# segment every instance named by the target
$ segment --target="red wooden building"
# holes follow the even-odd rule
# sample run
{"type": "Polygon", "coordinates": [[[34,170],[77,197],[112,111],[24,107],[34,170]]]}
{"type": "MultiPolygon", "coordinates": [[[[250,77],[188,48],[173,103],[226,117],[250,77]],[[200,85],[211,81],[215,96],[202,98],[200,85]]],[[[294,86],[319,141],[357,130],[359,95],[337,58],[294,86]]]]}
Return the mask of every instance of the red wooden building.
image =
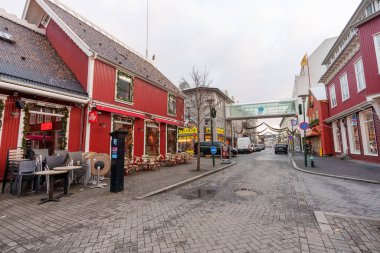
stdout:
{"type": "Polygon", "coordinates": [[[325,120],[326,123],[331,123],[333,133],[334,149],[335,154],[350,156],[351,158],[376,162],[380,162],[379,154],[380,142],[380,119],[379,121],[380,105],[379,101],[380,95],[380,20],[379,16],[380,6],[378,0],[371,1],[362,1],[332,48],[324,61],[328,68],[321,81],[326,84],[326,89],[330,105],[330,117],[325,120]]]}
{"type": "Polygon", "coordinates": [[[308,140],[312,146],[314,152],[323,156],[328,156],[334,154],[331,128],[328,124],[324,123],[324,120],[329,117],[329,107],[325,87],[322,85],[316,85],[309,89],[309,93],[307,114],[309,119],[310,128],[306,132],[306,136],[308,140]]]}
{"type": "Polygon", "coordinates": [[[24,21],[0,11],[0,148],[0,179],[3,177],[8,150],[29,145],[32,149],[47,148],[51,150],[64,149],[75,151],[82,149],[84,140],[83,136],[84,107],[88,102],[88,95],[71,71],[65,64],[46,37],[45,30],[34,25],[28,24],[24,21]]]}
{"type": "MultiPolygon", "coordinates": [[[[97,115],[97,122],[91,123],[86,119],[83,128],[85,138],[83,150],[110,154],[110,138],[109,133],[118,129],[125,129],[129,131],[126,141],[126,155],[130,157],[134,156],[175,153],[177,149],[177,127],[183,125],[184,115],[184,96],[176,86],[172,83],[151,63],[131,50],[121,42],[58,1],[50,0],[27,0],[22,18],[45,29],[48,39],[63,60],[89,95],[89,102],[86,107],[85,115],[88,119],[89,114],[97,115]]],[[[77,128],[81,127],[78,121],[77,128]]]]}

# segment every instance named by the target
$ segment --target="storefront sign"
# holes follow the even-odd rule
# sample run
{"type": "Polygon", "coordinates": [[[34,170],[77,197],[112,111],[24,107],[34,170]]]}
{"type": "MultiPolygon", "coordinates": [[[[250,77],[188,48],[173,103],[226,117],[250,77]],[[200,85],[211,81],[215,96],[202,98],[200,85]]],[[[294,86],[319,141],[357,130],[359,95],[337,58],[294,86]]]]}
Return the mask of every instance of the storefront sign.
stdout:
{"type": "Polygon", "coordinates": [[[52,130],[53,127],[52,122],[43,122],[45,123],[41,123],[41,130],[43,131],[52,130]]]}
{"type": "Polygon", "coordinates": [[[353,126],[357,126],[357,118],[356,114],[353,114],[351,120],[351,125],[353,126]]]}
{"type": "MultiPolygon", "coordinates": [[[[216,128],[216,131],[218,135],[223,135],[225,134],[225,130],[222,128],[216,128]]],[[[208,127],[205,128],[205,133],[209,134],[211,133],[211,129],[208,127]]]]}
{"type": "Polygon", "coordinates": [[[229,146],[225,144],[222,145],[222,150],[221,155],[222,163],[231,163],[231,153],[230,146],[229,146]]]}
{"type": "Polygon", "coordinates": [[[197,134],[197,128],[195,127],[193,128],[187,128],[179,129],[178,132],[179,135],[188,135],[197,134]]]}
{"type": "Polygon", "coordinates": [[[88,121],[89,119],[89,123],[95,123],[97,122],[97,118],[98,116],[96,111],[91,111],[89,114],[88,121]]]}

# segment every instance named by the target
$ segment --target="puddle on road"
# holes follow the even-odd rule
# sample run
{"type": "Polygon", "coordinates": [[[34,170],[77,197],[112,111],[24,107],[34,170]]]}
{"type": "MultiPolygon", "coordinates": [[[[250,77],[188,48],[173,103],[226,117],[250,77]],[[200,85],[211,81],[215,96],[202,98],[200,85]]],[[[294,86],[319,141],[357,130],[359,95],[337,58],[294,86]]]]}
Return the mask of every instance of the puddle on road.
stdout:
{"type": "Polygon", "coordinates": [[[213,189],[198,189],[194,190],[188,190],[188,192],[186,193],[181,194],[183,198],[190,200],[199,199],[206,199],[211,198],[215,196],[217,192],[217,190],[213,189]]]}
{"type": "Polygon", "coordinates": [[[239,188],[241,189],[236,189],[234,192],[237,196],[242,197],[257,197],[263,194],[261,192],[250,189],[244,188],[239,188]]]}

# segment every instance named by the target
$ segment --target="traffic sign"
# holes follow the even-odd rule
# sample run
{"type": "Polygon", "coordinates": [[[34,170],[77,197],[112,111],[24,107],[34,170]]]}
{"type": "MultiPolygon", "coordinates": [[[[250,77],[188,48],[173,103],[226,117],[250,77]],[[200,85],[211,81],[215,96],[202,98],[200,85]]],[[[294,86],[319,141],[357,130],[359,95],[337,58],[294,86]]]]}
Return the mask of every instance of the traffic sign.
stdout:
{"type": "Polygon", "coordinates": [[[293,126],[297,126],[298,125],[298,121],[296,119],[292,119],[291,122],[292,127],[293,126]]]}
{"type": "Polygon", "coordinates": [[[309,124],[306,122],[301,122],[300,124],[300,128],[303,130],[305,130],[309,128],[309,124]]]}
{"type": "Polygon", "coordinates": [[[211,146],[210,151],[211,149],[211,154],[215,155],[217,152],[217,148],[215,146],[211,146]]]}
{"type": "Polygon", "coordinates": [[[289,135],[291,136],[288,136],[288,139],[291,140],[293,139],[293,136],[289,135]]]}

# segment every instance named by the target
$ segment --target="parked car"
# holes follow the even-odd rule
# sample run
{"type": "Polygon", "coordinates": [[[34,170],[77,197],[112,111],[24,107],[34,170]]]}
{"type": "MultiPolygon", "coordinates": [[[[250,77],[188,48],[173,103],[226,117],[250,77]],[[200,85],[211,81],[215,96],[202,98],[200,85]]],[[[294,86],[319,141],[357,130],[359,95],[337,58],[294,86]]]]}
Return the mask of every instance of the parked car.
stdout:
{"type": "Polygon", "coordinates": [[[237,144],[238,152],[241,153],[252,153],[253,151],[253,146],[249,137],[242,137],[237,139],[237,144]]]}
{"type": "Polygon", "coordinates": [[[231,155],[234,157],[238,155],[238,149],[234,147],[231,147],[231,155]]]}
{"type": "Polygon", "coordinates": [[[254,144],[253,148],[253,152],[260,152],[261,150],[260,146],[258,144],[254,144]]]}
{"type": "Polygon", "coordinates": [[[275,145],[275,154],[282,153],[283,153],[287,154],[288,150],[288,146],[287,144],[283,144],[279,143],[275,145]]]}
{"type": "MultiPolygon", "coordinates": [[[[216,152],[215,156],[220,156],[221,154],[221,147],[222,143],[220,142],[214,141],[213,143],[211,142],[200,142],[200,152],[201,156],[209,155],[213,155],[211,153],[211,148],[212,144],[217,148],[217,152],[216,152]]],[[[198,151],[197,147],[198,143],[195,143],[194,148],[194,154],[197,155],[197,151],[198,151]]]]}
{"type": "Polygon", "coordinates": [[[261,150],[265,150],[265,144],[258,144],[261,150]]]}

